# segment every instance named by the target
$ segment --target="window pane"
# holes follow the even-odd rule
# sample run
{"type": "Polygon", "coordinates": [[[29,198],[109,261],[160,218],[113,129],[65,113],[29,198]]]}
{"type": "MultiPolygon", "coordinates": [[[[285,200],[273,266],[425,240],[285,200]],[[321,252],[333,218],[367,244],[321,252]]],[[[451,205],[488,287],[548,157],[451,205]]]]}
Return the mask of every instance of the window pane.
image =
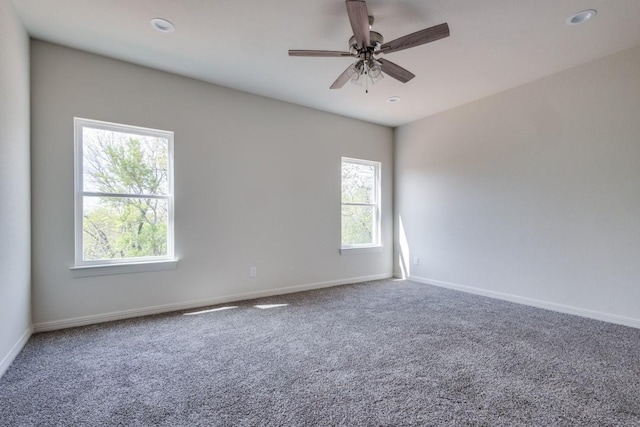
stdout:
{"type": "Polygon", "coordinates": [[[107,260],[125,258],[163,256],[167,256],[168,199],[91,197],[85,196],[83,200],[83,257],[84,261],[107,260]]]}
{"type": "Polygon", "coordinates": [[[93,128],[84,126],[82,135],[83,147],[83,191],[109,193],[165,195],[169,193],[168,182],[168,140],[164,138],[93,128]]]}
{"type": "Polygon", "coordinates": [[[371,165],[360,164],[343,161],[342,164],[342,203],[370,203],[375,204],[375,167],[371,165]]]}
{"type": "Polygon", "coordinates": [[[374,238],[373,234],[374,226],[374,213],[375,207],[371,206],[346,206],[342,205],[342,245],[374,244],[374,238]]]}

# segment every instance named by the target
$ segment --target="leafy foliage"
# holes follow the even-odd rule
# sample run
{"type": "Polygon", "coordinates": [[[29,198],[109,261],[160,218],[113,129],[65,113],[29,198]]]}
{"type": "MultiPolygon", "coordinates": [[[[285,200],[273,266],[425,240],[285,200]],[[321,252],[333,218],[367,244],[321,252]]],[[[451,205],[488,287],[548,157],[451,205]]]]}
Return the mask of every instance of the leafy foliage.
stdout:
{"type": "Polygon", "coordinates": [[[348,245],[369,244],[373,243],[373,218],[374,207],[366,206],[342,206],[342,245],[348,245]]]}
{"type": "Polygon", "coordinates": [[[168,194],[168,143],[166,139],[84,127],[83,140],[84,191],[98,195],[84,195],[83,232],[84,260],[91,260],[161,256],[167,254],[168,199],[147,196],[160,196],[168,194]],[[109,197],[110,193],[119,197],[109,197]]]}
{"type": "Polygon", "coordinates": [[[342,168],[342,245],[348,245],[369,244],[374,243],[375,211],[376,211],[375,166],[343,161],[342,168]]]}

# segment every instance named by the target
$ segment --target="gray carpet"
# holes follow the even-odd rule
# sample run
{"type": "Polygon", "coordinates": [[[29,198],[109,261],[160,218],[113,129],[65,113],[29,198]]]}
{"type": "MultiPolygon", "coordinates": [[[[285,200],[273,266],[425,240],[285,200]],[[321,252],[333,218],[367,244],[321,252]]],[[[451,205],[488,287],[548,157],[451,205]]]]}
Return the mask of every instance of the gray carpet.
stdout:
{"type": "Polygon", "coordinates": [[[189,315],[193,310],[34,335],[0,382],[0,424],[8,426],[107,425],[140,426],[311,426],[315,425],[554,426],[640,426],[640,330],[547,311],[409,282],[386,280],[225,305],[238,307],[189,315]]]}

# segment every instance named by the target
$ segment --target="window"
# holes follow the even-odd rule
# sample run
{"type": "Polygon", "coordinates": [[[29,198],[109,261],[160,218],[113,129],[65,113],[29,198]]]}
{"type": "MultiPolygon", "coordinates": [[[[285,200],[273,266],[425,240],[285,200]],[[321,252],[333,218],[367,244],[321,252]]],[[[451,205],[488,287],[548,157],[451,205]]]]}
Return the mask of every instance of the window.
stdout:
{"type": "Polygon", "coordinates": [[[174,255],[173,241],[173,132],[163,131],[83,119],[75,118],[75,262],[76,266],[91,266],[173,260],[174,255]]]}
{"type": "Polygon", "coordinates": [[[373,247],[380,245],[380,163],[371,161],[348,158],[342,158],[342,249],[373,247]]]}

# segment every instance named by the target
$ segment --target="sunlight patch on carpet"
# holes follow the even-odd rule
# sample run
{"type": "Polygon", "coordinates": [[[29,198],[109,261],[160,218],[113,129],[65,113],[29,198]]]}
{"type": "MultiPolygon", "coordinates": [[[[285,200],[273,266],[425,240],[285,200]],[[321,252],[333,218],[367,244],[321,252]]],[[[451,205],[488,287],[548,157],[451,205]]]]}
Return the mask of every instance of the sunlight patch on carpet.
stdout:
{"type": "Polygon", "coordinates": [[[253,306],[260,309],[268,309],[286,306],[290,305],[288,304],[262,304],[258,305],[253,306]]]}
{"type": "Polygon", "coordinates": [[[204,310],[186,313],[184,313],[185,316],[196,315],[204,314],[214,312],[221,311],[238,308],[238,306],[224,306],[226,307],[221,307],[217,308],[204,310]]]}

